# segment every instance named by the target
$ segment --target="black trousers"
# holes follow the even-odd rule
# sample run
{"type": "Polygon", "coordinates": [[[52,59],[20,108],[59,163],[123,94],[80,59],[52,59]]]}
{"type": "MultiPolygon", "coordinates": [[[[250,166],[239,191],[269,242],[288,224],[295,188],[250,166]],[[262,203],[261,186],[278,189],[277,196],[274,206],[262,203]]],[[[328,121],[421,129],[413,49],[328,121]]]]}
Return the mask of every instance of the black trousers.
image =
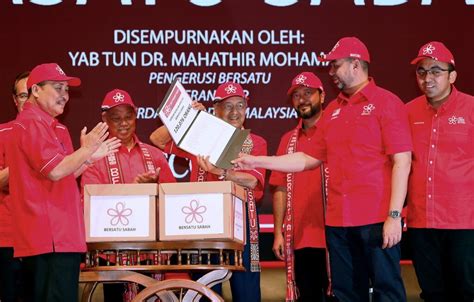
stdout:
{"type": "Polygon", "coordinates": [[[369,287],[373,288],[372,302],[401,302],[406,301],[406,293],[401,275],[400,260],[401,256],[400,243],[391,248],[381,249],[383,239],[382,235],[383,223],[354,227],[334,227],[326,226],[326,238],[329,251],[333,290],[339,302],[369,302],[369,287]]]}
{"type": "Polygon", "coordinates": [[[298,301],[307,302],[320,302],[327,301],[325,298],[328,285],[328,280],[326,264],[326,249],[322,248],[302,248],[294,251],[295,279],[299,294],[298,301]]]}
{"type": "Polygon", "coordinates": [[[474,230],[453,230],[435,229],[409,228],[408,233],[412,248],[413,262],[419,284],[423,293],[423,297],[426,302],[444,302],[457,301],[470,302],[474,301],[474,230]]]}
{"type": "Polygon", "coordinates": [[[38,255],[23,258],[23,262],[25,271],[25,301],[42,302],[65,302],[63,301],[73,302],[78,301],[78,290],[80,267],[81,257],[80,253],[55,253],[51,253],[38,255]]]}
{"type": "Polygon", "coordinates": [[[0,301],[5,302],[9,302],[18,301],[20,298],[20,294],[22,291],[22,262],[17,258],[13,257],[13,247],[2,247],[0,250],[0,301]]]}

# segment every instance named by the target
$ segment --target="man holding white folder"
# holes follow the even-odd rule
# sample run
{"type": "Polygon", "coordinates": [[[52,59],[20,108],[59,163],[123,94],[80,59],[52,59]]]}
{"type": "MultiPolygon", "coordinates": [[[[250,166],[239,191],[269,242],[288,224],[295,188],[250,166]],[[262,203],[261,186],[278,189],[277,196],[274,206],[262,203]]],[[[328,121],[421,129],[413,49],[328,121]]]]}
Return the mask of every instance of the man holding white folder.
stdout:
{"type": "MultiPolygon", "coordinates": [[[[212,165],[206,156],[195,156],[176,147],[166,127],[162,126],[153,132],[150,139],[153,143],[165,152],[190,159],[192,165],[190,181],[212,181],[223,180],[232,181],[248,189],[247,194],[248,209],[247,222],[247,243],[243,255],[246,272],[234,272],[230,280],[232,292],[233,301],[260,301],[261,297],[260,290],[260,269],[258,261],[258,221],[255,203],[262,198],[265,176],[265,169],[255,169],[243,171],[238,171],[231,169],[227,170],[212,165]]],[[[216,91],[214,102],[215,115],[221,119],[237,128],[243,128],[247,106],[247,98],[241,86],[237,83],[227,82],[219,86],[216,91]]],[[[254,134],[249,134],[242,147],[242,152],[254,155],[267,155],[267,143],[263,138],[254,134]]],[[[197,110],[205,110],[204,106],[194,101],[193,108],[197,110]]]]}

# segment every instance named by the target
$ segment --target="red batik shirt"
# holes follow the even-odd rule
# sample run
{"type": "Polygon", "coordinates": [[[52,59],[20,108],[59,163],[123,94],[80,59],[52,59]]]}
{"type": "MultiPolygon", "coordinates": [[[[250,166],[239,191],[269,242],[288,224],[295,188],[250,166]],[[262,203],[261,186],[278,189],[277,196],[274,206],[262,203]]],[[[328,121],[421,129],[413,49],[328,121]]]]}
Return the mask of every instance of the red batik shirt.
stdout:
{"type": "Polygon", "coordinates": [[[409,184],[407,227],[420,228],[453,229],[474,229],[474,97],[460,92],[453,86],[447,101],[436,110],[428,102],[425,96],[421,96],[408,103],[407,107],[414,145],[412,168],[409,184]]]}
{"type": "Polygon", "coordinates": [[[15,257],[22,257],[54,252],[86,252],[84,221],[79,190],[73,173],[57,181],[53,181],[48,178],[48,174],[68,155],[74,152],[69,133],[67,128],[37,106],[26,102],[24,109],[13,123],[11,142],[7,148],[7,160],[10,170],[9,189],[10,187],[12,216],[14,223],[14,251],[15,257]]]}
{"type": "Polygon", "coordinates": [[[389,211],[391,188],[392,161],[390,155],[413,150],[407,116],[403,103],[396,95],[376,85],[372,78],[369,83],[360,91],[349,98],[340,93],[336,99],[330,103],[324,112],[318,127],[313,148],[311,155],[320,160],[327,161],[330,172],[328,202],[326,214],[326,226],[341,226],[345,227],[366,225],[385,221],[389,211]]]}
{"type": "MultiPolygon", "coordinates": [[[[294,172],[292,208],[293,206],[294,238],[294,249],[300,249],[309,247],[314,248],[325,248],[324,213],[321,180],[321,171],[319,167],[316,169],[295,173],[294,172]]],[[[313,147],[317,124],[309,129],[303,129],[301,119],[297,127],[298,135],[295,152],[303,152],[308,153],[313,147]]],[[[286,188],[287,184],[286,173],[272,171],[269,182],[272,186],[281,186],[286,188]]],[[[276,155],[282,155],[287,154],[287,148],[289,141],[295,130],[291,130],[283,135],[278,148],[276,155]]]]}

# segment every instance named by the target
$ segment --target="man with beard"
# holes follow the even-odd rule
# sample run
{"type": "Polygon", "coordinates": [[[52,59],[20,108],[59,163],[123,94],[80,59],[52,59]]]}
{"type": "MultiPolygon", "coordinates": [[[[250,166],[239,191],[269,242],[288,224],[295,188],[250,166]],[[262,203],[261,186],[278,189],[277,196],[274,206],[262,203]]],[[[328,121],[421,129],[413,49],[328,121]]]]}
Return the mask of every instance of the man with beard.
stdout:
{"type": "Polygon", "coordinates": [[[326,215],[326,236],[330,258],[332,288],[339,301],[344,302],[369,301],[369,286],[373,287],[373,301],[406,301],[406,296],[400,270],[400,243],[402,231],[401,212],[406,195],[408,176],[410,169],[412,144],[406,111],[400,99],[392,93],[377,86],[372,78],[368,76],[370,57],[366,46],[356,37],[347,37],[339,40],[328,55],[320,59],[331,63],[329,74],[336,85],[341,91],[335,100],[328,105],[318,125],[313,146],[307,156],[303,151],[276,157],[263,157],[243,156],[233,161],[238,167],[247,169],[258,167],[289,172],[295,172],[315,168],[323,162],[327,162],[330,173],[328,200],[326,215]]]}
{"type": "MultiPolygon", "coordinates": [[[[326,263],[326,247],[324,229],[324,210],[325,206],[324,189],[324,168],[321,166],[316,169],[295,173],[272,172],[269,182],[274,188],[273,198],[274,236],[273,251],[278,259],[286,261],[287,269],[287,299],[291,298],[293,281],[295,281],[298,292],[298,301],[325,301],[324,296],[328,286],[328,281],[326,263]],[[283,225],[291,227],[283,231],[283,225]]],[[[325,94],[321,81],[313,72],[302,72],[293,79],[287,94],[300,119],[296,128],[283,135],[278,148],[277,155],[281,155],[296,152],[307,152],[311,149],[319,120],[322,114],[322,106],[325,94]]]]}
{"type": "MultiPolygon", "coordinates": [[[[102,113],[102,120],[108,125],[109,129],[110,137],[115,137],[119,139],[121,144],[117,153],[113,153],[102,160],[94,163],[90,168],[86,170],[82,176],[81,185],[82,189],[87,184],[107,184],[130,183],[160,183],[175,182],[174,178],[162,151],[150,145],[141,142],[136,135],[136,108],[131,97],[128,92],[120,89],[114,89],[106,94],[101,107],[102,113]],[[116,168],[118,175],[111,171],[116,168]]],[[[127,301],[132,299],[126,299],[121,296],[132,297],[138,292],[136,285],[128,282],[125,286],[126,289],[124,294],[124,285],[120,284],[104,284],[104,301],[127,301]]]]}
{"type": "Polygon", "coordinates": [[[416,76],[419,87],[423,95],[406,104],[414,143],[413,162],[408,191],[408,233],[413,251],[413,262],[425,302],[464,301],[474,301],[474,152],[473,144],[474,128],[474,97],[458,91],[454,85],[457,75],[453,55],[443,43],[434,41],[421,46],[417,57],[411,63],[416,65],[416,76]]]}
{"type": "MultiPolygon", "coordinates": [[[[214,181],[223,180],[232,181],[247,189],[247,238],[242,260],[247,271],[243,272],[234,272],[230,280],[233,301],[242,302],[253,301],[257,302],[261,300],[260,281],[260,268],[258,259],[258,217],[255,203],[263,197],[263,191],[265,175],[265,169],[231,170],[225,170],[212,165],[206,156],[194,156],[176,147],[173,142],[166,127],[162,126],[153,132],[149,139],[158,147],[168,153],[190,159],[191,163],[191,181],[214,181]]],[[[243,128],[247,106],[247,98],[243,89],[238,83],[229,82],[219,85],[215,93],[214,106],[216,116],[237,128],[243,128]]],[[[255,155],[267,155],[267,143],[263,138],[251,133],[244,142],[242,149],[243,153],[255,155]]],[[[204,110],[204,106],[196,101],[193,106],[197,109],[204,110]]]]}

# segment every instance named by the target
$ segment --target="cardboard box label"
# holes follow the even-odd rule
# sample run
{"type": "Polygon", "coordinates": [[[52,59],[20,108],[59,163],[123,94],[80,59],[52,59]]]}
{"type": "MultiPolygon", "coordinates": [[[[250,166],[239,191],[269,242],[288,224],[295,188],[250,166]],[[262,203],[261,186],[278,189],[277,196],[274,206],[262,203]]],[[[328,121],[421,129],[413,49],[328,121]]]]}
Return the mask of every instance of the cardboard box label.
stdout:
{"type": "Polygon", "coordinates": [[[90,237],[146,237],[150,236],[150,195],[133,195],[111,196],[96,196],[94,195],[90,197],[90,237]]]}
{"type": "Polygon", "coordinates": [[[244,219],[243,201],[239,198],[234,196],[234,238],[244,241],[244,227],[243,223],[244,219]]]}
{"type": "Polygon", "coordinates": [[[206,234],[224,234],[224,219],[223,215],[224,209],[224,193],[213,193],[211,194],[190,194],[166,195],[163,201],[165,204],[165,216],[167,218],[165,222],[165,236],[183,235],[206,234]]]}

